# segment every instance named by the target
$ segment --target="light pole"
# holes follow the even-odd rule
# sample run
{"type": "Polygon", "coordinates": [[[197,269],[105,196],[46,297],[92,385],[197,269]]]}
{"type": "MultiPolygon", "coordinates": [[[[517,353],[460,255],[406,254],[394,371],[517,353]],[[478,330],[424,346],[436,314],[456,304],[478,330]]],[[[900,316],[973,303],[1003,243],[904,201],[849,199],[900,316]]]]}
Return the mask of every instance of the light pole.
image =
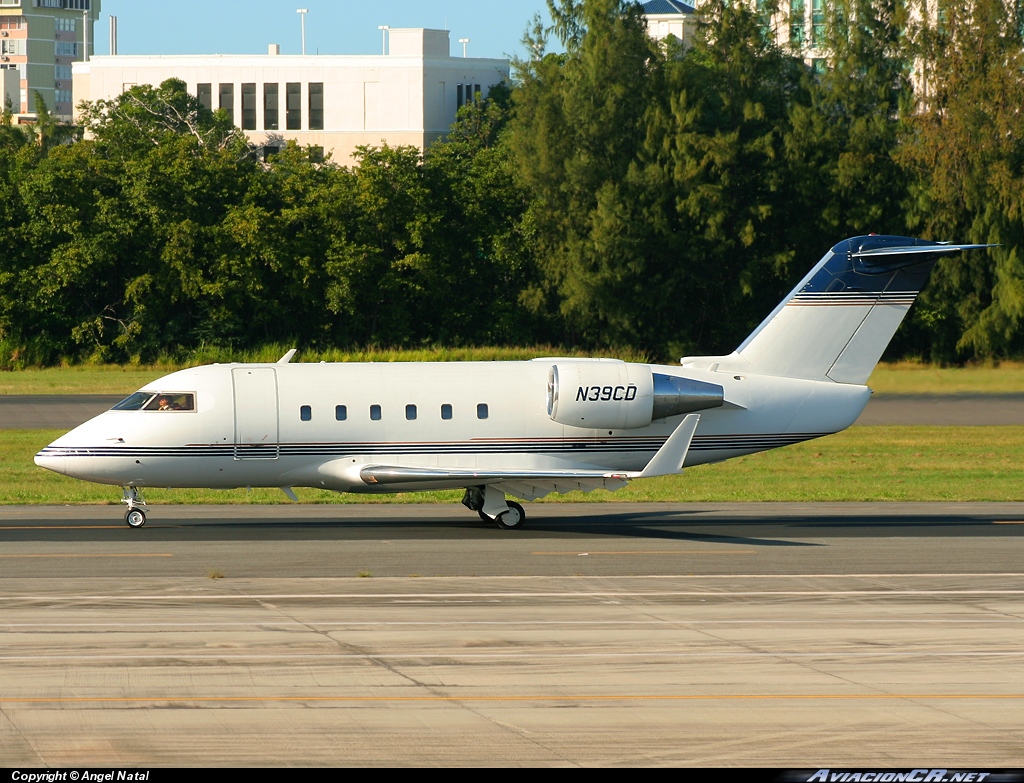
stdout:
{"type": "Polygon", "coordinates": [[[462,44],[463,48],[463,57],[466,58],[467,54],[467,45],[471,39],[469,38],[461,38],[457,40],[462,44]]]}
{"type": "Polygon", "coordinates": [[[388,32],[390,28],[389,25],[379,25],[378,29],[382,31],[382,55],[387,55],[387,38],[388,32]]]}
{"type": "Polygon", "coordinates": [[[305,16],[308,12],[308,9],[304,8],[300,8],[295,11],[300,15],[301,20],[302,42],[302,55],[306,55],[305,28],[305,16]]]}

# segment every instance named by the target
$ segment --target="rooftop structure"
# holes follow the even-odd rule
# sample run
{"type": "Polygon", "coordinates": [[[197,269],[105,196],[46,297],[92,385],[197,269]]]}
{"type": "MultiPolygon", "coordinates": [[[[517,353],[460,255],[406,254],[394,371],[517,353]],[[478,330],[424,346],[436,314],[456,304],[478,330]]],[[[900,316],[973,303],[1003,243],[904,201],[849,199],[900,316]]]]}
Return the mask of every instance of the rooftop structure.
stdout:
{"type": "Polygon", "coordinates": [[[648,33],[653,40],[663,40],[671,35],[678,39],[686,46],[690,45],[694,32],[696,17],[696,10],[694,6],[677,0],[649,0],[641,5],[647,21],[648,33]]]}

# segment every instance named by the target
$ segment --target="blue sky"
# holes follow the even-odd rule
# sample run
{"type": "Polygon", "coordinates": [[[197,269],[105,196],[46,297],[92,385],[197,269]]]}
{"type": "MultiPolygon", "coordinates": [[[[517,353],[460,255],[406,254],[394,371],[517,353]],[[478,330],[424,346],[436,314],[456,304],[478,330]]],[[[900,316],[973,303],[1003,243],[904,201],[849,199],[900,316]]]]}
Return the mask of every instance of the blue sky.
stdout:
{"type": "Polygon", "coordinates": [[[299,54],[301,47],[300,7],[306,8],[306,52],[315,54],[380,54],[382,33],[377,26],[449,28],[453,55],[462,54],[458,38],[470,38],[468,56],[490,57],[523,54],[520,40],[535,13],[541,13],[545,24],[549,23],[546,0],[347,0],[101,0],[101,14],[95,29],[95,53],[109,54],[109,15],[118,16],[118,54],[266,53],[268,43],[280,43],[282,54],[299,54]]]}

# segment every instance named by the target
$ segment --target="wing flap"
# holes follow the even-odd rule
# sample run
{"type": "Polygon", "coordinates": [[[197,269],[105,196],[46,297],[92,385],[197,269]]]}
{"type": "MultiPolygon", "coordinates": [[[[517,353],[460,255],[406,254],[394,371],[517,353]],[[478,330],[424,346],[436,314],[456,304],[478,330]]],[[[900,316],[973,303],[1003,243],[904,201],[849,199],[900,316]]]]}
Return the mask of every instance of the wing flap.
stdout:
{"type": "Polygon", "coordinates": [[[614,491],[626,486],[629,482],[623,479],[607,478],[598,479],[581,479],[570,482],[563,480],[549,482],[541,481],[504,481],[493,484],[495,488],[512,495],[529,500],[536,500],[554,492],[562,494],[572,491],[590,492],[598,488],[614,491]]]}
{"type": "Polygon", "coordinates": [[[435,468],[376,465],[364,465],[359,472],[360,478],[367,484],[384,486],[396,484],[421,483],[449,483],[455,480],[464,480],[467,486],[482,484],[491,484],[503,481],[555,481],[587,478],[600,479],[608,476],[608,472],[596,470],[568,470],[562,471],[540,470],[489,471],[451,468],[435,468]]]}

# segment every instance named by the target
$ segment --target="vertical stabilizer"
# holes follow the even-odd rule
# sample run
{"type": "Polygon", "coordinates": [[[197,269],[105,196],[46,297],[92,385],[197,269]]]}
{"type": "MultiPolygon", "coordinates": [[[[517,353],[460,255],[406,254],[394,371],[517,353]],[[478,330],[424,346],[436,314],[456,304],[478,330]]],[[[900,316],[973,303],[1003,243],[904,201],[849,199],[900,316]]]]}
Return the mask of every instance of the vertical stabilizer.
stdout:
{"type": "Polygon", "coordinates": [[[871,235],[851,238],[836,244],[736,351],[749,373],[857,384],[864,384],[923,286],[937,260],[943,256],[988,245],[951,245],[904,237],[871,235]]]}

